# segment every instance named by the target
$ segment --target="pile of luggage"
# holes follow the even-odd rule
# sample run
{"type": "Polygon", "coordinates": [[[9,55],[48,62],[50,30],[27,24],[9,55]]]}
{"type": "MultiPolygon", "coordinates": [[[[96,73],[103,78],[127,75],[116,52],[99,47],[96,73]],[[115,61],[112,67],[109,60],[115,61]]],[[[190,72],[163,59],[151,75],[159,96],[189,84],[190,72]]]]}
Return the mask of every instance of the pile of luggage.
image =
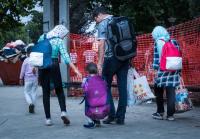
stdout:
{"type": "Polygon", "coordinates": [[[32,46],[30,45],[34,45],[32,44],[27,45],[21,40],[16,40],[15,42],[11,42],[6,44],[0,51],[0,61],[9,62],[16,63],[18,60],[23,61],[26,57],[26,51],[27,47],[32,46]]]}

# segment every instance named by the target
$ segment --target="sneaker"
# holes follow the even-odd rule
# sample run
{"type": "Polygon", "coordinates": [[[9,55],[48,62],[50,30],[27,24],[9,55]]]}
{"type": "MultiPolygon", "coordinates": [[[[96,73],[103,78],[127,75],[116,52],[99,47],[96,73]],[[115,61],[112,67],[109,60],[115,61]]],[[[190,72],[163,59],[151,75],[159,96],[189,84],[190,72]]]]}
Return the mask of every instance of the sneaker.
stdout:
{"type": "Polygon", "coordinates": [[[70,123],[70,120],[67,118],[66,113],[67,112],[61,112],[61,119],[62,119],[64,124],[67,125],[71,124],[70,123]]]}
{"type": "Polygon", "coordinates": [[[153,118],[159,120],[163,120],[163,113],[153,113],[152,116],[153,118]]]}
{"type": "Polygon", "coordinates": [[[82,125],[86,128],[90,128],[91,129],[96,127],[96,126],[95,122],[92,122],[90,123],[82,125]]]}
{"type": "Polygon", "coordinates": [[[115,121],[115,118],[111,117],[109,117],[102,122],[105,124],[110,124],[115,121]]]}
{"type": "Polygon", "coordinates": [[[48,126],[52,126],[53,124],[51,120],[52,119],[46,119],[45,125],[48,126]]]}
{"type": "Polygon", "coordinates": [[[167,120],[170,121],[174,121],[175,120],[174,116],[167,116],[167,120]]]}
{"type": "Polygon", "coordinates": [[[34,113],[34,106],[35,105],[31,104],[29,106],[29,113],[34,113]]]}
{"type": "Polygon", "coordinates": [[[146,104],[152,104],[152,99],[151,99],[147,101],[146,100],[146,104]]]}
{"type": "Polygon", "coordinates": [[[93,120],[96,125],[96,127],[100,127],[101,125],[101,124],[100,120],[93,120]]]}

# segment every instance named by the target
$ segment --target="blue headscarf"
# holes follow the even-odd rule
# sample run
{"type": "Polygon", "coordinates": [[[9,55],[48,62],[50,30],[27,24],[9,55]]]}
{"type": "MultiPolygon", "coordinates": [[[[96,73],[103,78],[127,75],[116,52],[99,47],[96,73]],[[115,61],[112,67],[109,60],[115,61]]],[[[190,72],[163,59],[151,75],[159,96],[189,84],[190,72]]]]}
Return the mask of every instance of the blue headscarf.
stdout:
{"type": "Polygon", "coordinates": [[[170,36],[168,32],[164,27],[160,26],[156,26],[153,30],[152,32],[152,36],[155,41],[157,41],[159,39],[165,39],[163,40],[168,41],[170,38],[170,36]]]}

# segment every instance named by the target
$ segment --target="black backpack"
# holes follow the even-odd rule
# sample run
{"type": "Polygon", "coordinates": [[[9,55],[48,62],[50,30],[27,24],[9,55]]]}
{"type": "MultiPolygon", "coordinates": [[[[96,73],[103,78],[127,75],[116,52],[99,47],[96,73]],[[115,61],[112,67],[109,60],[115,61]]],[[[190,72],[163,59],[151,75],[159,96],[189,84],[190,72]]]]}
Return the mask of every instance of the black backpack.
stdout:
{"type": "Polygon", "coordinates": [[[112,17],[108,24],[108,34],[111,34],[112,37],[108,37],[108,42],[112,47],[113,52],[115,57],[119,60],[124,61],[132,58],[136,56],[137,43],[135,35],[135,32],[133,26],[127,17],[125,17],[121,16],[123,17],[112,17]]]}

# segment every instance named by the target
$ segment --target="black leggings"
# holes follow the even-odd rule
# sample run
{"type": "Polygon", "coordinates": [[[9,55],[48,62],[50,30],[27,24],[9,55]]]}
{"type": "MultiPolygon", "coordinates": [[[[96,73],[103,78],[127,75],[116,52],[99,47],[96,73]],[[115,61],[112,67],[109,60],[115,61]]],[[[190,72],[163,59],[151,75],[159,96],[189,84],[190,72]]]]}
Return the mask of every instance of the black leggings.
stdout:
{"type": "Polygon", "coordinates": [[[159,113],[164,113],[164,101],[163,97],[164,89],[166,89],[167,103],[167,116],[173,116],[173,115],[175,112],[175,87],[164,87],[166,88],[161,87],[157,87],[157,85],[155,85],[154,87],[155,97],[156,95],[157,111],[159,113]]]}
{"type": "Polygon", "coordinates": [[[58,97],[58,99],[61,111],[66,111],[66,105],[64,92],[62,86],[61,74],[60,72],[59,63],[56,61],[54,61],[52,67],[47,69],[40,69],[39,72],[39,79],[42,87],[43,95],[43,102],[45,114],[47,119],[50,118],[51,118],[50,111],[50,81],[53,81],[57,97],[58,97]]]}

